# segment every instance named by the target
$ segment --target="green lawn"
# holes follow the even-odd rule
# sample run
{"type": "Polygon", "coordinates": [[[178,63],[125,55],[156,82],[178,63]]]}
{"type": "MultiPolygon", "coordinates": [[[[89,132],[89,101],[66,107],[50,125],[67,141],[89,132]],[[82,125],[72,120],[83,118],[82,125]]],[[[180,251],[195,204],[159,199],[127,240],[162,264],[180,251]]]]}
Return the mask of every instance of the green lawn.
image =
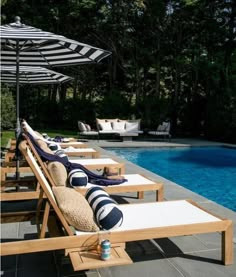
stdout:
{"type": "MultiPolygon", "coordinates": [[[[68,137],[74,137],[74,138],[78,137],[77,133],[74,131],[67,131],[55,130],[51,130],[47,129],[49,130],[39,130],[40,133],[46,133],[51,137],[59,136],[68,137]]],[[[9,140],[10,139],[15,137],[15,132],[13,131],[2,131],[1,134],[2,134],[1,141],[1,147],[6,147],[9,140]]]]}
{"type": "Polygon", "coordinates": [[[15,132],[13,131],[1,131],[1,147],[6,147],[8,142],[10,138],[14,138],[15,134],[15,132]]]}

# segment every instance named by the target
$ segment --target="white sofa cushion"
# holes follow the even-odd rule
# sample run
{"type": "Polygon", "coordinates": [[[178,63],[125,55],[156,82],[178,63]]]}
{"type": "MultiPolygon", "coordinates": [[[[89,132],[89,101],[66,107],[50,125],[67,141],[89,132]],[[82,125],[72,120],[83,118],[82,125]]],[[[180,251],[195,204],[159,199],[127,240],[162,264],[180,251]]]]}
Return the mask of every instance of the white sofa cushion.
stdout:
{"type": "Polygon", "coordinates": [[[125,129],[125,123],[127,122],[123,121],[121,122],[114,122],[110,123],[112,124],[113,131],[114,130],[124,131],[125,129]]]}
{"type": "Polygon", "coordinates": [[[86,129],[86,131],[91,131],[91,128],[89,124],[84,124],[86,129]]]}
{"type": "Polygon", "coordinates": [[[127,132],[135,132],[139,131],[139,123],[138,121],[136,122],[126,122],[125,124],[125,128],[127,132]]]}
{"type": "Polygon", "coordinates": [[[113,134],[122,133],[125,131],[115,130],[99,130],[99,134],[113,134]]]}
{"type": "Polygon", "coordinates": [[[105,122],[103,123],[99,123],[99,125],[101,129],[101,130],[105,131],[109,131],[113,130],[110,122],[105,122]]]}
{"type": "Polygon", "coordinates": [[[117,118],[113,119],[102,119],[96,118],[96,123],[98,131],[99,130],[101,130],[100,123],[111,122],[109,123],[113,122],[117,122],[119,120],[117,118]]]}

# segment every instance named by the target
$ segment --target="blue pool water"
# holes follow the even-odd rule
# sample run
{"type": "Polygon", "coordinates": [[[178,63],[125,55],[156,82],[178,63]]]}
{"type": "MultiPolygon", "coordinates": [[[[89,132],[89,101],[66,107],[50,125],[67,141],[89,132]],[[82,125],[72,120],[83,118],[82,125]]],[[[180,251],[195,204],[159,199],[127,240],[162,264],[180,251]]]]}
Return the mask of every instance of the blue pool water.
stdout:
{"type": "Polygon", "coordinates": [[[236,211],[236,149],[233,149],[221,147],[194,147],[190,148],[113,148],[109,148],[110,151],[140,166],[168,179],[201,195],[235,211],[236,211]]]}

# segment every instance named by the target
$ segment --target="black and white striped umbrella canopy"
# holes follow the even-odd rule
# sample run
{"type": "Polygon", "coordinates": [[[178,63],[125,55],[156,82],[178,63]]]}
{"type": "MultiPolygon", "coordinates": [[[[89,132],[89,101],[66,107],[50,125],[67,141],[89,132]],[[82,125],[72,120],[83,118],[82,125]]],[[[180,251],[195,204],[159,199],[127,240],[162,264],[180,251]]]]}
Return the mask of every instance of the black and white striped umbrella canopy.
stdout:
{"type": "MultiPolygon", "coordinates": [[[[20,133],[19,106],[20,98],[19,87],[20,81],[19,66],[30,66],[51,67],[97,63],[112,53],[108,51],[101,49],[69,39],[63,36],[44,31],[33,27],[22,24],[19,17],[15,17],[16,22],[9,24],[0,26],[1,58],[1,66],[7,66],[11,65],[16,67],[16,116],[17,120],[16,137],[18,137],[20,133]]],[[[17,175],[19,164],[17,159],[16,174],[17,175]]]]}
{"type": "Polygon", "coordinates": [[[19,78],[19,66],[36,66],[45,67],[62,66],[86,64],[99,62],[104,58],[112,54],[108,51],[101,49],[69,39],[63,36],[44,31],[21,23],[20,21],[20,17],[15,17],[15,23],[0,26],[1,58],[1,65],[10,66],[16,66],[16,82],[17,122],[19,127],[19,86],[20,82],[19,78]]]}
{"type": "Polygon", "coordinates": [[[44,31],[33,27],[22,24],[19,17],[16,17],[16,22],[9,24],[0,26],[1,52],[1,65],[11,65],[16,64],[18,53],[20,65],[27,66],[39,66],[48,67],[84,64],[100,62],[104,57],[110,56],[111,52],[101,49],[69,39],[63,36],[44,31]]]}
{"type": "MultiPolygon", "coordinates": [[[[46,68],[40,67],[19,66],[19,83],[22,84],[32,84],[36,85],[47,84],[57,84],[66,82],[72,79],[71,77],[46,68]]],[[[16,66],[3,66],[0,68],[1,74],[1,82],[6,83],[16,83],[16,66]]]]}

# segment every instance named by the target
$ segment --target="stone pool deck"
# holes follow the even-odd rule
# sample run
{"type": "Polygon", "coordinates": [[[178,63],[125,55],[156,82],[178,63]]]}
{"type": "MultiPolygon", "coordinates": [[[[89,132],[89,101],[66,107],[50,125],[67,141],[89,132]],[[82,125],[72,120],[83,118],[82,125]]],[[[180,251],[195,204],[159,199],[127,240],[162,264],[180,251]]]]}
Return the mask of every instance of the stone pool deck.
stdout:
{"type": "MultiPolygon", "coordinates": [[[[135,277],[139,276],[154,277],[158,276],[169,277],[206,277],[210,276],[219,277],[236,277],[236,263],[229,266],[225,266],[220,263],[220,252],[221,236],[217,233],[205,234],[161,239],[127,243],[127,251],[134,263],[130,265],[105,268],[101,269],[78,272],[73,271],[69,260],[63,256],[63,252],[55,251],[38,253],[4,257],[1,260],[1,276],[11,277],[12,276],[36,276],[52,277],[60,276],[67,277],[71,276],[108,277],[135,277]]],[[[228,218],[232,220],[236,224],[236,213],[213,202],[197,194],[155,174],[129,162],[125,161],[127,173],[142,173],[159,182],[163,182],[164,186],[164,194],[165,200],[188,199],[192,199],[206,209],[220,216],[228,218]]],[[[170,146],[174,147],[185,146],[195,146],[218,145],[220,144],[206,141],[188,140],[172,140],[171,142],[159,141],[143,141],[121,142],[113,140],[100,140],[102,141],[90,140],[89,144],[100,151],[102,157],[114,156],[104,147],[154,147],[156,146],[161,147],[170,146]]],[[[30,222],[1,224],[1,234],[2,240],[13,240],[27,239],[36,237],[36,224],[32,221],[30,222]]],[[[155,192],[146,192],[143,200],[138,200],[135,193],[127,193],[113,196],[120,202],[147,202],[155,200],[155,192]]],[[[234,230],[234,256],[236,256],[236,230],[234,230]]],[[[115,157],[120,161],[125,162],[121,158],[115,157]]]]}

